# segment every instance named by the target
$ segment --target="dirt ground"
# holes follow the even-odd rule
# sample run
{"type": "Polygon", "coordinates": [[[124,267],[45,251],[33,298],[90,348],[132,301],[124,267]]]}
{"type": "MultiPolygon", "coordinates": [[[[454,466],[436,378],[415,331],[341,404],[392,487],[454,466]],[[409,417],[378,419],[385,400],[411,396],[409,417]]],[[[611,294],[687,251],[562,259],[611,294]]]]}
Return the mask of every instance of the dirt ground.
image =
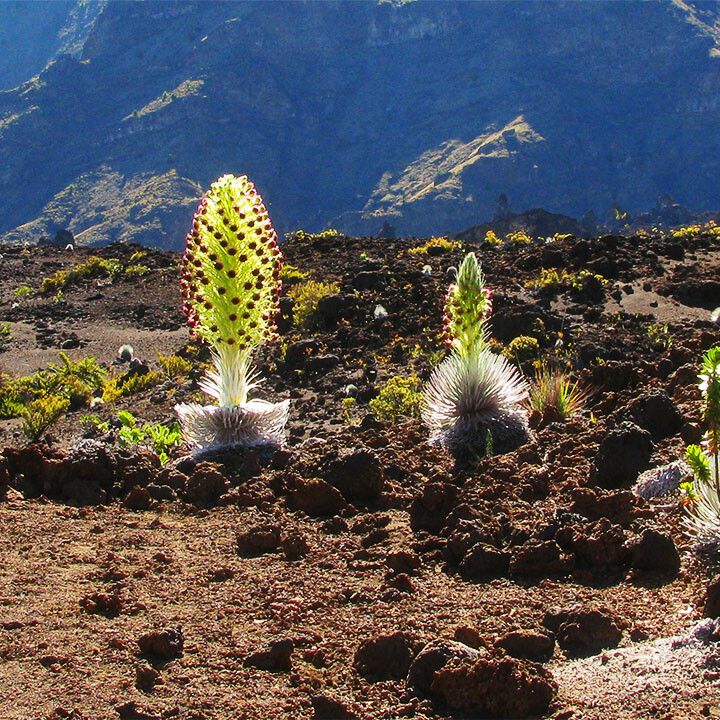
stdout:
{"type": "MultiPolygon", "coordinates": [[[[449,266],[458,266],[464,250],[438,255],[409,254],[422,241],[337,238],[285,242],[285,259],[315,279],[338,282],[339,292],[313,331],[292,325],[290,303],[284,300],[280,344],[262,350],[259,363],[266,378],[261,397],[292,400],[287,449],[193,459],[178,448],[164,469],[150,454],[121,447],[114,430],[98,434],[79,422],[87,408],[69,412],[36,444],[28,444],[18,419],[0,420],[0,525],[0,719],[178,718],[209,719],[546,717],[567,720],[718,717],[720,712],[720,642],[675,645],[704,617],[713,570],[697,561],[682,525],[684,509],[673,495],[646,501],[630,492],[639,472],[677,460],[701,430],[696,376],[701,352],[720,341],[709,312],[720,303],[720,249],[715,238],[702,236],[680,240],[617,237],[475,248],[494,294],[493,335],[500,349],[520,334],[538,337],[541,357],[567,366],[594,393],[584,412],[565,423],[534,417],[532,441],[510,454],[465,462],[427,444],[427,432],[417,418],[380,423],[367,404],[388,377],[416,373],[424,380],[441,354],[440,325],[449,266]],[[525,286],[543,267],[600,273],[610,281],[599,289],[545,296],[525,286]],[[424,662],[429,646],[443,648],[445,666],[424,662]],[[357,386],[357,402],[349,411],[343,401],[348,383],[357,386]],[[621,437],[622,454],[612,457],[612,438],[621,437]]],[[[18,377],[55,362],[62,347],[74,360],[92,355],[109,367],[125,342],[155,370],[157,353],[184,352],[189,339],[180,310],[177,255],[148,250],[146,276],[82,282],[55,298],[37,291],[42,278],[96,254],[126,262],[138,246],[112,246],[94,250],[1,248],[0,317],[13,334],[0,353],[0,371],[18,377]],[[24,284],[33,290],[21,298],[13,291],[24,284]]],[[[174,404],[196,396],[202,353],[191,374],[92,410],[106,421],[125,408],[143,420],[171,422],[174,404]]]]}

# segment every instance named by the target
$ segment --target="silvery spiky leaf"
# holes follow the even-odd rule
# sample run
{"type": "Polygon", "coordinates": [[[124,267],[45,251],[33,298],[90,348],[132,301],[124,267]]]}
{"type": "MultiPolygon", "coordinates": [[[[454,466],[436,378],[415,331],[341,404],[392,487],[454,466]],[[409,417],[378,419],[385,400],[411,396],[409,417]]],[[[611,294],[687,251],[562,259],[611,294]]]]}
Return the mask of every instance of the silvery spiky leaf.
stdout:
{"type": "Polygon", "coordinates": [[[231,406],[202,406],[198,404],[180,404],[175,406],[185,439],[191,446],[201,450],[234,445],[245,447],[264,445],[284,446],[285,442],[285,435],[284,431],[288,416],[289,400],[274,404],[262,400],[254,399],[245,403],[231,406]]]}
{"type": "Polygon", "coordinates": [[[455,352],[449,356],[435,369],[426,386],[421,409],[422,419],[431,431],[431,443],[452,446],[466,444],[474,437],[483,436],[492,447],[493,452],[504,452],[523,443],[528,437],[526,412],[519,406],[528,396],[528,385],[516,368],[502,356],[495,355],[484,348],[464,355],[455,352]]]}
{"type": "Polygon", "coordinates": [[[235,345],[220,345],[211,352],[215,371],[209,371],[199,384],[201,390],[217,400],[219,405],[228,407],[235,405],[241,405],[247,402],[249,392],[260,384],[259,372],[252,367],[252,348],[240,348],[235,345]]]}
{"type": "Polygon", "coordinates": [[[680,484],[691,479],[691,471],[683,461],[677,461],[667,465],[650,469],[640,475],[633,489],[635,495],[647,500],[679,490],[680,484]]]}
{"type": "MultiPolygon", "coordinates": [[[[695,501],[689,505],[689,512],[685,522],[689,530],[699,537],[714,537],[720,539],[720,499],[716,488],[717,479],[712,471],[710,478],[696,477],[693,487],[695,501]]],[[[714,456],[710,462],[711,468],[714,464],[714,456]]]]}

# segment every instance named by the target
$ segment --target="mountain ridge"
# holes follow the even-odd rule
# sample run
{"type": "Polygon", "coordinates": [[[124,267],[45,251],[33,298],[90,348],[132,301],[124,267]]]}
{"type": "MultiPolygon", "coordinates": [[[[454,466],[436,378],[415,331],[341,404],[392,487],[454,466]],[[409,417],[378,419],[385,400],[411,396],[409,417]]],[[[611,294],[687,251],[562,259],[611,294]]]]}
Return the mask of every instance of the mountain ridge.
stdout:
{"type": "Polygon", "coordinates": [[[354,235],[375,234],[388,222],[403,234],[423,235],[459,232],[492,217],[498,195],[505,193],[514,207],[545,207],[549,212],[579,217],[592,210],[599,218],[618,204],[634,213],[652,206],[660,195],[670,193],[682,205],[702,212],[720,208],[720,128],[715,120],[720,102],[719,5],[671,0],[649,3],[543,3],[519,7],[513,4],[329,2],[306,3],[160,2],[148,3],[107,2],[94,18],[79,51],[57,57],[37,76],[0,96],[0,191],[5,200],[0,226],[0,242],[32,242],[65,226],[84,242],[134,241],[178,250],[194,203],[204,187],[225,172],[250,175],[264,195],[278,230],[336,228],[354,235]]]}

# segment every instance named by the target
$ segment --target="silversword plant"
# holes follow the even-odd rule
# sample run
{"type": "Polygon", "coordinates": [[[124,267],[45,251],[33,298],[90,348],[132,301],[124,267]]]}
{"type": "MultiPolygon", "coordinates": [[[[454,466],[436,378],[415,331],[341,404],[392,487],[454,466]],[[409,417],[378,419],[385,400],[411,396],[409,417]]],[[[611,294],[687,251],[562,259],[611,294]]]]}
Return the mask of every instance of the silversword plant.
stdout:
{"type": "Polygon", "coordinates": [[[709,349],[703,358],[699,387],[704,400],[703,416],[706,432],[701,445],[690,445],[686,451],[686,461],[692,470],[694,475],[693,490],[693,502],[688,504],[689,512],[688,524],[691,530],[699,536],[711,537],[720,541],[720,346],[709,349]]]}
{"type": "Polygon", "coordinates": [[[261,197],[245,176],[225,175],[217,180],[203,198],[193,218],[193,226],[186,238],[181,289],[184,301],[183,307],[193,332],[210,346],[214,367],[200,384],[201,389],[216,401],[218,405],[178,404],[176,409],[185,440],[197,449],[231,445],[284,444],[284,428],[287,420],[289,401],[274,404],[248,396],[261,380],[253,365],[253,355],[258,346],[276,339],[275,317],[279,307],[281,256],[276,235],[261,197]]]}
{"type": "Polygon", "coordinates": [[[469,252],[458,270],[455,283],[450,285],[445,301],[444,334],[451,353],[433,372],[424,391],[421,414],[431,433],[430,443],[440,444],[451,450],[467,447],[479,456],[488,453],[490,448],[496,453],[508,452],[524,443],[528,438],[527,414],[521,405],[527,398],[529,387],[516,368],[502,356],[493,354],[488,347],[487,319],[491,311],[491,296],[475,254],[469,252]]]}

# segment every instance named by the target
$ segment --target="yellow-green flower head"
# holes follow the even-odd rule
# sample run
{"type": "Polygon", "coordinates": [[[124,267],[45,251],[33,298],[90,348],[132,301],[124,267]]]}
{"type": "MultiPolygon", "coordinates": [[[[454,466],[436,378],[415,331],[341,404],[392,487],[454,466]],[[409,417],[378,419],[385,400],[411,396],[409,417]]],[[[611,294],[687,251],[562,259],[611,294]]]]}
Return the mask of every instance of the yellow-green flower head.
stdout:
{"type": "Polygon", "coordinates": [[[450,286],[446,296],[444,318],[444,330],[446,342],[461,355],[467,355],[474,349],[478,349],[484,346],[487,340],[485,324],[492,307],[490,291],[485,288],[485,280],[475,254],[470,252],[461,264],[456,277],[456,282],[450,286]]]}
{"type": "Polygon", "coordinates": [[[217,180],[203,197],[193,219],[193,226],[186,239],[181,286],[188,322],[197,334],[214,347],[222,345],[251,348],[276,338],[274,317],[279,309],[281,254],[277,242],[278,238],[261,197],[246,176],[224,175],[217,180]]]}

